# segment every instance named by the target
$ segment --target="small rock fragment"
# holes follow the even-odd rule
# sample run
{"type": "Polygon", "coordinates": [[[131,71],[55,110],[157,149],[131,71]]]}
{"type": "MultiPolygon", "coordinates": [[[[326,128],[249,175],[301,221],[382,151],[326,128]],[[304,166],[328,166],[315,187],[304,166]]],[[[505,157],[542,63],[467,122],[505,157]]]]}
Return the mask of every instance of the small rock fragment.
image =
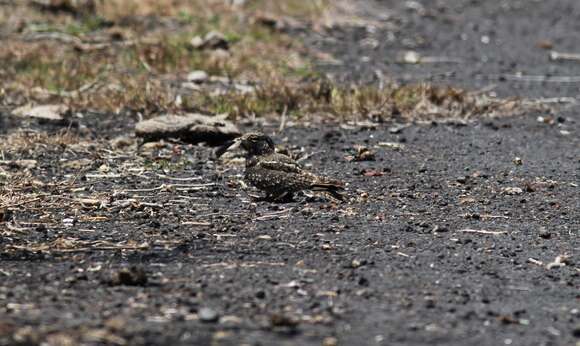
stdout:
{"type": "Polygon", "coordinates": [[[400,124],[393,126],[388,129],[389,131],[389,133],[396,134],[398,134],[402,132],[405,128],[409,127],[409,125],[405,124],[400,124]]]}
{"type": "Polygon", "coordinates": [[[573,329],[572,333],[574,337],[579,338],[580,338],[580,324],[577,324],[575,328],[573,329]]]}
{"type": "Polygon", "coordinates": [[[541,49],[551,50],[554,46],[553,42],[549,40],[544,39],[542,40],[538,40],[540,41],[536,42],[536,46],[541,49]]]}
{"type": "Polygon", "coordinates": [[[209,75],[204,71],[200,70],[196,70],[189,73],[186,78],[187,80],[188,81],[193,83],[200,84],[205,82],[209,79],[209,75]]]}
{"type": "Polygon", "coordinates": [[[412,64],[417,64],[421,62],[421,56],[418,52],[412,51],[407,51],[402,54],[401,55],[399,60],[401,63],[412,64]]]}
{"type": "Polygon", "coordinates": [[[447,227],[443,226],[435,225],[432,230],[433,233],[441,233],[448,232],[449,230],[447,227]]]}
{"type": "Polygon", "coordinates": [[[14,109],[12,112],[13,115],[24,118],[33,118],[47,121],[55,123],[61,123],[64,119],[63,115],[69,112],[69,108],[65,105],[45,105],[37,106],[27,105],[14,109]]]}
{"type": "Polygon", "coordinates": [[[523,163],[522,159],[520,157],[516,157],[513,159],[513,163],[516,165],[522,165],[523,163]]]}
{"type": "Polygon", "coordinates": [[[353,155],[346,156],[345,160],[350,161],[374,161],[375,159],[375,152],[370,150],[368,147],[362,146],[355,146],[356,153],[353,155]]]}
{"type": "Polygon", "coordinates": [[[504,194],[511,195],[516,195],[523,194],[524,190],[518,187],[507,187],[503,189],[504,194]]]}
{"type": "Polygon", "coordinates": [[[385,175],[383,174],[385,173],[376,170],[370,169],[365,169],[360,173],[364,176],[369,177],[377,177],[385,175]]]}
{"type": "Polygon", "coordinates": [[[208,323],[214,323],[218,321],[219,319],[219,314],[214,310],[210,308],[204,307],[206,308],[201,308],[198,312],[198,317],[201,322],[208,323]]]}
{"type": "Polygon", "coordinates": [[[337,338],[333,337],[327,337],[323,339],[322,346],[336,346],[338,345],[338,341],[337,338]]]}
{"type": "Polygon", "coordinates": [[[130,286],[145,286],[148,280],[147,273],[142,267],[134,265],[129,267],[122,268],[117,271],[113,272],[110,276],[106,281],[112,286],[119,286],[123,285],[130,286]]]}
{"type": "Polygon", "coordinates": [[[156,117],[148,120],[142,121],[136,124],[135,131],[137,136],[144,138],[145,141],[157,141],[163,139],[178,139],[188,143],[196,143],[205,142],[211,145],[220,145],[241,135],[237,127],[231,122],[225,119],[225,116],[210,116],[195,113],[182,116],[170,114],[156,117]]]}
{"type": "Polygon", "coordinates": [[[66,12],[74,14],[91,14],[95,12],[97,8],[97,0],[32,0],[31,3],[35,5],[48,11],[57,12],[66,12]]]}
{"type": "Polygon", "coordinates": [[[351,268],[355,269],[361,267],[362,263],[357,259],[353,259],[351,263],[351,268]]]}
{"type": "Polygon", "coordinates": [[[272,326],[275,327],[287,327],[294,328],[299,325],[299,321],[298,320],[292,317],[285,314],[274,314],[270,316],[270,321],[272,326]]]}
{"type": "Polygon", "coordinates": [[[290,17],[283,17],[268,13],[257,13],[253,19],[254,23],[264,26],[277,31],[285,31],[295,29],[299,29],[304,27],[304,25],[298,21],[290,17]]]}
{"type": "Polygon", "coordinates": [[[196,49],[214,49],[212,50],[219,49],[228,50],[230,46],[228,41],[225,36],[221,33],[216,31],[212,31],[208,33],[203,37],[199,36],[194,37],[190,42],[191,46],[196,49]]]}
{"type": "Polygon", "coordinates": [[[539,237],[543,239],[550,239],[552,235],[550,231],[549,231],[545,228],[541,228],[538,234],[539,237]]]}

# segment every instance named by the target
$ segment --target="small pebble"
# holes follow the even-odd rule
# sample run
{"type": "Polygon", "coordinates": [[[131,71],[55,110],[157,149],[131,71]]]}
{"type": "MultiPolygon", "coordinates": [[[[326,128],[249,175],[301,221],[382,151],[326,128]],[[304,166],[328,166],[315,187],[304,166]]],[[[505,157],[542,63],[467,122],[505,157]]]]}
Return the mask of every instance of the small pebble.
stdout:
{"type": "Polygon", "coordinates": [[[541,238],[546,239],[550,239],[552,235],[547,229],[543,228],[542,228],[539,233],[538,236],[541,238]]]}
{"type": "Polygon", "coordinates": [[[210,308],[201,308],[198,312],[198,317],[201,322],[210,323],[214,323],[218,321],[219,319],[219,314],[214,310],[210,308]]]}

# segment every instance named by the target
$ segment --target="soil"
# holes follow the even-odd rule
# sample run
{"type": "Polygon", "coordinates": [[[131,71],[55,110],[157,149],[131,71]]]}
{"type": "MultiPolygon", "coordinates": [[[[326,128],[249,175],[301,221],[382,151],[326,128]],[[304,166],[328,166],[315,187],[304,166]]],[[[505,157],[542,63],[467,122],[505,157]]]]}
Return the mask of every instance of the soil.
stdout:
{"type": "MultiPolygon", "coordinates": [[[[90,114],[69,130],[97,144],[76,144],[38,148],[27,154],[2,160],[37,159],[30,173],[40,181],[14,190],[17,194],[36,191],[39,197],[4,213],[0,251],[0,345],[28,344],[199,345],[577,345],[580,341],[580,266],[578,257],[580,222],[580,147],[578,107],[571,105],[551,113],[536,113],[514,118],[484,119],[472,123],[384,124],[373,127],[328,124],[287,127],[274,141],[296,154],[314,171],[348,182],[348,201],[341,203],[320,195],[306,194],[289,203],[255,202],[251,196],[257,192],[241,183],[243,167],[238,157],[215,160],[213,148],[182,144],[137,147],[129,137],[129,146],[120,149],[109,140],[121,133],[131,134],[135,118],[120,125],[113,115],[90,114]],[[373,161],[355,161],[349,159],[362,144],[375,153],[373,161]],[[81,171],[64,163],[88,158],[89,162],[81,171]]],[[[461,57],[465,63],[444,66],[436,64],[402,65],[384,63],[402,46],[398,39],[367,53],[372,59],[360,65],[362,28],[340,27],[323,34],[313,32],[305,39],[313,49],[324,49],[346,64],[320,68],[346,81],[370,81],[376,68],[399,81],[461,69],[449,83],[475,89],[489,86],[489,81],[475,76],[497,74],[574,75],[580,64],[546,61],[546,51],[534,46],[539,39],[552,40],[558,49],[573,51],[580,29],[575,23],[580,5],[571,0],[554,3],[531,1],[501,2],[445,1],[421,15],[396,1],[366,1],[359,4],[369,15],[387,13],[397,20],[399,37],[422,37],[424,42],[413,48],[424,55],[461,57]],[[503,43],[481,45],[481,34],[503,43]],[[490,60],[479,64],[483,53],[490,60]]],[[[578,84],[498,81],[497,94],[535,98],[577,96],[578,84]]],[[[19,123],[5,120],[7,134],[19,123]]],[[[277,125],[264,125],[265,132],[274,133],[277,125]]],[[[55,130],[42,124],[35,129],[55,130]]]]}

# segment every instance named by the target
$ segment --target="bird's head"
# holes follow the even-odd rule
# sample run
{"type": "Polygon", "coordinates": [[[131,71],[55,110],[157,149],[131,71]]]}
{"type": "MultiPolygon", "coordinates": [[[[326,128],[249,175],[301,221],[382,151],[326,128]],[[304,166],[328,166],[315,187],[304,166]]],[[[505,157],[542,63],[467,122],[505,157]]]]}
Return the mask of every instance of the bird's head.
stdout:
{"type": "Polygon", "coordinates": [[[228,151],[240,147],[246,151],[250,156],[259,155],[269,154],[274,152],[275,148],[273,140],[268,136],[262,133],[251,132],[253,133],[248,133],[234,140],[232,144],[227,149],[228,151]]]}

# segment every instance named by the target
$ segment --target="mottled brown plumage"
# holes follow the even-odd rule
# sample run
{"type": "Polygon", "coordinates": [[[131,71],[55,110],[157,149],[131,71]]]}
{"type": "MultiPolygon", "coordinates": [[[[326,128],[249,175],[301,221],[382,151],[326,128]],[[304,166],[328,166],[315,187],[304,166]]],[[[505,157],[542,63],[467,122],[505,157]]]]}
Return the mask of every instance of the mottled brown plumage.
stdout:
{"type": "Polygon", "coordinates": [[[245,180],[252,185],[261,190],[267,192],[267,199],[278,200],[286,197],[290,197],[296,192],[304,190],[321,191],[326,191],[333,195],[335,198],[342,199],[342,195],[337,191],[344,190],[344,183],[328,178],[316,175],[304,169],[301,165],[291,158],[285,155],[275,152],[274,143],[270,137],[260,133],[249,133],[236,140],[238,145],[242,147],[247,153],[246,162],[245,180]]]}

